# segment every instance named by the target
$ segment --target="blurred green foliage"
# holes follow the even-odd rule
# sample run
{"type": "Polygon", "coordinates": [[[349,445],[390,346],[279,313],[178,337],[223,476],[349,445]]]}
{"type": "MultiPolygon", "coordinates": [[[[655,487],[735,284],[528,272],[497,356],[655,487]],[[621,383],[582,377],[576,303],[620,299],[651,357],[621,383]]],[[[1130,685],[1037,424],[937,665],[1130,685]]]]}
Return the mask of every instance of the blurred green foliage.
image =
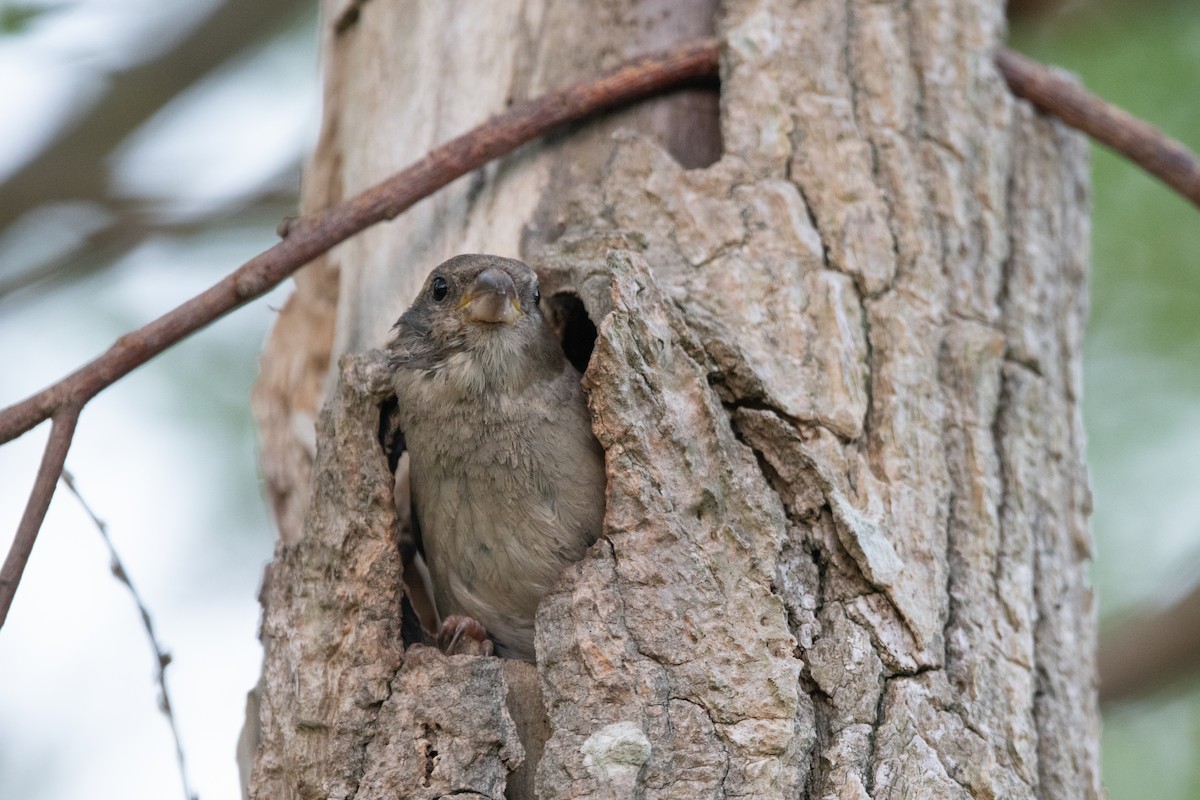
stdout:
{"type": "MultiPolygon", "coordinates": [[[[1093,146],[1092,307],[1085,358],[1085,409],[1098,555],[1094,569],[1103,628],[1184,590],[1200,573],[1200,210],[1108,150],[1093,146]]],[[[1074,3],[1014,22],[1009,43],[1019,51],[1077,74],[1089,89],[1200,152],[1200,5],[1192,0],[1095,0],[1074,3]]],[[[1106,787],[1111,799],[1200,798],[1200,684],[1193,682],[1152,698],[1106,710],[1102,754],[1106,787]]]]}
{"type": "Polygon", "coordinates": [[[1,3],[0,8],[0,35],[18,33],[22,32],[39,17],[51,10],[41,6],[29,5],[14,3],[1,3]]]}

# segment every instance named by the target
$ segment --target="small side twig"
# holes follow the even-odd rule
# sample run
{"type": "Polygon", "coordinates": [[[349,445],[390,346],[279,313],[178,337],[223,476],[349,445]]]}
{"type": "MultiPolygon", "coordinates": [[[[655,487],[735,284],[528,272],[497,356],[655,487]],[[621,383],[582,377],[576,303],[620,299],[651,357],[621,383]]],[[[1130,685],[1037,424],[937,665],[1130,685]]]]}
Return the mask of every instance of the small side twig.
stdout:
{"type": "Polygon", "coordinates": [[[0,626],[5,620],[52,497],[68,453],[78,419],[81,406],[70,405],[56,412],[53,417],[51,430],[33,486],[12,544],[0,572],[0,626]]]}
{"type": "Polygon", "coordinates": [[[1182,143],[1164,134],[1146,122],[1103,100],[1047,67],[1006,48],[1000,48],[996,56],[997,66],[1015,95],[1027,100],[1040,110],[1058,118],[1071,127],[1083,132],[1122,155],[1200,208],[1200,160],[1182,143]]]}
{"type": "Polygon", "coordinates": [[[137,607],[141,617],[142,623],[156,660],[156,677],[160,692],[160,709],[167,720],[174,740],[177,760],[184,792],[185,800],[196,800],[197,796],[190,787],[182,742],[166,683],[166,668],[171,662],[171,656],[164,648],[158,638],[147,606],[133,584],[108,533],[107,524],[100,519],[83,497],[76,486],[72,474],[64,468],[61,475],[62,482],[75,497],[100,534],[110,555],[110,569],[115,578],[125,586],[137,607]]]}

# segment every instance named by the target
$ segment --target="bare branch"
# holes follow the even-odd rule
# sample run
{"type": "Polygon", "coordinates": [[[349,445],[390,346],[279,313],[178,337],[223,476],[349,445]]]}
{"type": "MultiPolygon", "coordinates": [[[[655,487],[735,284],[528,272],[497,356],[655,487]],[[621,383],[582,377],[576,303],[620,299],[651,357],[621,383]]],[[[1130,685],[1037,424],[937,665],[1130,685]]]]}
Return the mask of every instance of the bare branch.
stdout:
{"type": "Polygon", "coordinates": [[[1109,634],[1102,636],[1098,651],[1098,671],[1100,675],[1100,701],[1105,704],[1131,699],[1156,691],[1200,667],[1200,586],[1196,586],[1189,593],[1166,608],[1131,619],[1109,634]]]}
{"type": "MultiPolygon", "coordinates": [[[[692,82],[718,78],[718,40],[705,38],[690,41],[663,52],[633,59],[596,78],[570,85],[519,105],[434,150],[408,168],[343,203],[280,227],[285,240],[251,259],[214,286],[143,327],[118,339],[105,353],[44,390],[0,412],[0,445],[54,416],[55,427],[26,512],[0,578],[0,626],[4,620],[69,447],[70,433],[56,437],[55,432],[72,431],[80,409],[96,394],[167,348],[226,314],[269,291],[302,266],[368,226],[392,218],[450,182],[558,126],[692,82]],[[55,443],[61,444],[61,457],[50,452],[55,443]]],[[[1001,47],[996,56],[998,66],[1015,93],[1047,112],[1111,145],[1200,205],[1200,165],[1182,145],[1014,52],[1001,47]]]]}
{"type": "Polygon", "coordinates": [[[107,386],[193,332],[272,289],[304,264],[372,224],[390,219],[453,180],[526,143],[550,129],[686,82],[715,75],[717,52],[714,40],[701,40],[663,53],[634,59],[596,79],[578,83],[519,105],[436,149],[410,167],[341,204],[311,216],[294,220],[283,229],[284,240],[253,258],[206,291],[136,331],[121,337],[107,352],[50,387],[0,412],[0,444],[7,442],[48,418],[69,396],[85,403],[107,386]]]}
{"type": "Polygon", "coordinates": [[[66,406],[55,412],[50,435],[28,500],[11,547],[3,565],[0,569],[0,627],[4,623],[38,533],[46,514],[71,443],[82,404],[66,406]]]}
{"type": "Polygon", "coordinates": [[[996,54],[996,63],[1015,95],[1027,100],[1040,110],[1083,132],[1122,155],[1200,207],[1200,160],[1181,143],[1165,135],[1147,123],[1108,103],[1050,69],[1006,48],[1001,48],[996,54]]]}
{"type": "Polygon", "coordinates": [[[694,80],[716,78],[718,49],[714,39],[702,39],[660,53],[632,59],[597,78],[571,85],[524,103],[436,149],[405,170],[337,206],[291,223],[283,230],[284,240],[246,263],[212,287],[140,329],[122,337],[102,355],[46,389],[0,412],[0,444],[7,442],[54,415],[51,445],[61,443],[61,452],[49,444],[26,512],[0,578],[0,621],[2,625],[61,470],[71,438],[53,435],[63,428],[59,419],[69,420],[72,431],[80,408],[97,393],[187,336],[272,289],[304,264],[366,227],[395,216],[448,183],[556,127],[694,80]]]}
{"type": "MultiPolygon", "coordinates": [[[[370,225],[391,218],[453,180],[520,146],[550,129],[687,82],[716,78],[718,47],[714,39],[701,39],[684,44],[666,52],[634,59],[596,79],[577,83],[520,105],[436,149],[410,167],[341,204],[287,225],[284,241],[252,259],[210,289],[135,332],[122,337],[106,353],[47,389],[0,412],[0,445],[48,418],[69,394],[86,401],[119,378],[188,335],[274,287],[302,265],[370,225]]],[[[1104,141],[1125,142],[1122,152],[1144,164],[1147,131],[1161,141],[1170,141],[1146,125],[1003,47],[996,60],[1016,93],[1033,98],[1040,107],[1072,124],[1102,119],[1112,124],[1086,127],[1104,141]]],[[[1172,162],[1180,172],[1200,176],[1195,160],[1179,144],[1172,162]]],[[[1192,180],[1194,193],[1186,195],[1200,201],[1200,177],[1192,180]]],[[[1166,181],[1171,173],[1162,160],[1154,161],[1166,181]]]]}
{"type": "MultiPolygon", "coordinates": [[[[276,187],[264,187],[259,194],[235,205],[187,221],[171,221],[152,218],[142,213],[119,207],[109,210],[116,221],[112,224],[90,233],[68,252],[33,266],[13,275],[0,277],[0,303],[13,301],[12,295],[45,292],[61,284],[107,268],[148,240],[157,237],[181,237],[204,233],[222,234],[236,228],[251,228],[257,225],[259,230],[265,230],[295,205],[295,191],[282,191],[276,187]]],[[[289,171],[298,172],[298,164],[289,171]]]]}
{"type": "Polygon", "coordinates": [[[108,533],[107,526],[96,514],[79,492],[69,471],[63,469],[61,477],[62,482],[75,497],[96,528],[108,549],[111,561],[111,572],[117,580],[124,584],[139,610],[143,627],[155,656],[157,681],[160,689],[160,708],[166,717],[174,739],[177,759],[184,792],[185,800],[195,800],[196,796],[190,787],[187,775],[186,764],[182,743],[166,684],[165,671],[171,660],[171,656],[165,650],[157,637],[148,608],[132,583],[128,573],[108,533]]]}

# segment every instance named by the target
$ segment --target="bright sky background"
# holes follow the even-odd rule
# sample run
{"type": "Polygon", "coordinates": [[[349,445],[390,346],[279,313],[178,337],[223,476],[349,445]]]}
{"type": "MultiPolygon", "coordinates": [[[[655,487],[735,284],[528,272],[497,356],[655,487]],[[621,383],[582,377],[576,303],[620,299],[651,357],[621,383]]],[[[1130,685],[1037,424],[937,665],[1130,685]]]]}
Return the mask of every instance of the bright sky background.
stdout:
{"type": "MultiPolygon", "coordinates": [[[[185,746],[192,788],[205,800],[240,797],[234,751],[248,692],[260,670],[257,589],[275,539],[258,484],[248,398],[260,346],[288,289],[284,287],[190,339],[103,393],[86,408],[67,463],[87,501],[104,522],[151,613],[161,641],[174,658],[166,677],[185,746]]],[[[133,601],[111,574],[101,538],[68,491],[59,487],[0,641],[0,798],[182,798],[170,730],[157,706],[154,660],[133,601]]],[[[158,212],[183,220],[249,194],[300,158],[315,137],[319,92],[314,31],[293,30],[181,96],[130,138],[118,160],[116,182],[122,192],[154,199],[158,212]]],[[[275,241],[273,225],[149,241],[111,269],[50,293],[0,301],[0,407],[36,391],[98,354],[116,338],[181,303],[275,241]]],[[[210,0],[84,0],[39,19],[28,31],[0,41],[0,178],[19,165],[62,120],[90,105],[107,74],[169,46],[215,4],[210,0]]],[[[46,426],[0,449],[0,546],[7,548],[39,462],[46,426]]],[[[26,241],[0,241],[0,275],[17,268],[32,246],[53,247],[69,227],[88,224],[77,208],[68,208],[27,232],[26,241]]]]}

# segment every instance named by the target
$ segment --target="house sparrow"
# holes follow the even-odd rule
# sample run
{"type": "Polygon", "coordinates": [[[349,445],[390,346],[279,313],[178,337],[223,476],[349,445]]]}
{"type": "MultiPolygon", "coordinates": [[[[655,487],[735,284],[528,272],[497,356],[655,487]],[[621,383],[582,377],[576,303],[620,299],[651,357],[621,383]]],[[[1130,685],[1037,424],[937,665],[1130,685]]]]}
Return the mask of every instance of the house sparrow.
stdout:
{"type": "Polygon", "coordinates": [[[569,363],[540,310],[538,281],[533,269],[521,262],[489,255],[459,255],[433,269],[412,307],[401,316],[388,346],[401,427],[409,454],[413,510],[442,623],[438,641],[449,652],[458,652],[464,640],[472,652],[487,652],[492,639],[499,655],[534,661],[534,622],[538,604],[567,564],[577,561],[601,533],[606,482],[602,450],[592,432],[578,371],[569,363]]]}

